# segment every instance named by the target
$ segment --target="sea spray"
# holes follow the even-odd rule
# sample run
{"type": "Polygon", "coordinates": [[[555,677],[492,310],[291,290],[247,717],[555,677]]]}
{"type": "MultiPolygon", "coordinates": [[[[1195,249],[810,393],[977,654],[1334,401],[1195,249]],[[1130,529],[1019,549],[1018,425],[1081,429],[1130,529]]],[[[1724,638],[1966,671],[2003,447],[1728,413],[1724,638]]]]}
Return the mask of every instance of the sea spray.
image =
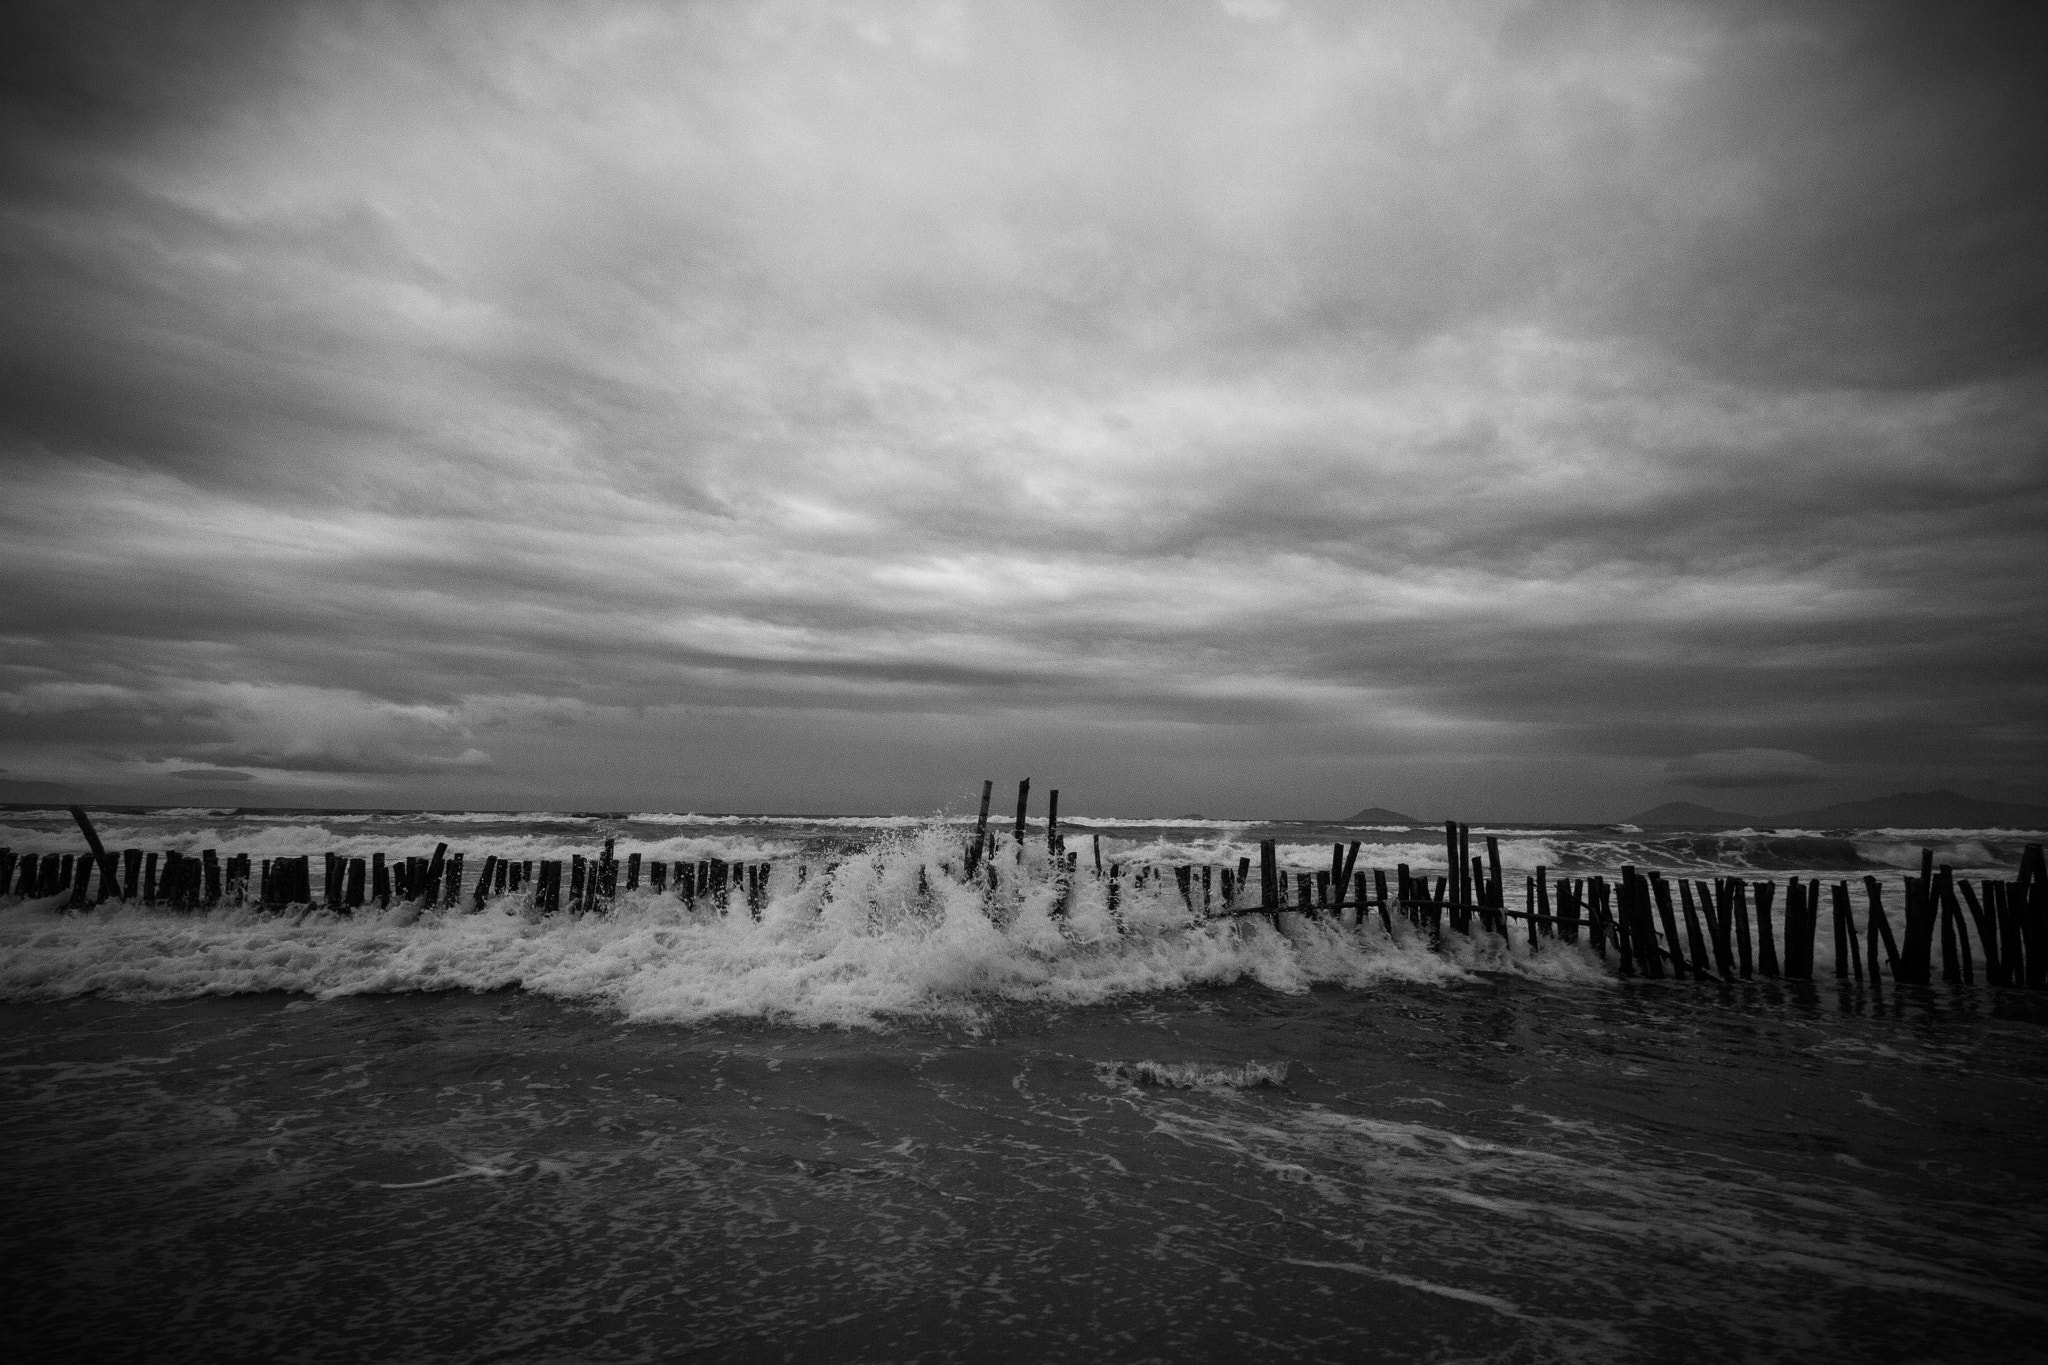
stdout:
{"type": "Polygon", "coordinates": [[[1124,887],[1113,918],[1105,884],[1084,873],[1068,884],[1041,843],[998,847],[993,883],[957,879],[957,830],[933,824],[882,838],[839,858],[777,866],[757,922],[737,895],[721,910],[702,897],[694,907],[646,887],[622,894],[610,914],[540,916],[522,895],[491,898],[481,912],[402,905],[338,915],[316,904],[276,912],[240,905],[184,914],[113,902],[81,915],[61,912],[61,897],[0,910],[0,999],[21,1003],[98,994],[135,1000],[285,991],[325,998],[353,994],[514,988],[609,1008],[629,1019],[685,1022],[718,1017],[753,1017],[808,1026],[870,1027],[906,1015],[974,1022],[1000,1003],[1082,1004],[1246,981],[1293,993],[1324,985],[1361,989],[1386,980],[1444,982],[1488,970],[1592,981],[1607,977],[1583,947],[1548,945],[1537,955],[1495,937],[1451,942],[1443,952],[1400,920],[1392,935],[1372,916],[1357,928],[1295,913],[1207,917],[1191,910],[1168,878],[1124,887]]]}

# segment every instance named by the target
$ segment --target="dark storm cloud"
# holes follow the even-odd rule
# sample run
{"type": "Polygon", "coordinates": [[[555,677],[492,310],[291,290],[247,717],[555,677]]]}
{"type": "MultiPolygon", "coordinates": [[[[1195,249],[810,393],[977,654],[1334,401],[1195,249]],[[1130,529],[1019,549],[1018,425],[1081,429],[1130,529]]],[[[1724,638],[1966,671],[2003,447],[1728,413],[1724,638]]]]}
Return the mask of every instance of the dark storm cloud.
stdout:
{"type": "Polygon", "coordinates": [[[2044,312],[2041,32],[2016,10],[1881,6],[1291,6],[611,5],[569,16],[548,6],[46,7],[14,22],[4,109],[9,330],[0,377],[0,445],[8,462],[0,750],[22,776],[128,782],[227,768],[290,791],[408,800],[654,802],[701,770],[700,801],[833,805],[939,788],[979,761],[1059,762],[1116,799],[1280,809],[1384,803],[1617,814],[1664,784],[2023,782],[2041,763],[2044,312]]]}

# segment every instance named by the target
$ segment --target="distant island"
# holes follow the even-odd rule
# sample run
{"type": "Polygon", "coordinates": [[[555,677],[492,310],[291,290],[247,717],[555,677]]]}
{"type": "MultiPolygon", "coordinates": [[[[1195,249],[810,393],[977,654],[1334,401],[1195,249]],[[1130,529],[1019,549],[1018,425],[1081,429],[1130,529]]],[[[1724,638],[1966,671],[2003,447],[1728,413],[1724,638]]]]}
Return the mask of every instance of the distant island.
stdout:
{"type": "Polygon", "coordinates": [[[1358,812],[1342,823],[1349,824],[1389,824],[1412,825],[1423,823],[1405,814],[1379,807],[1368,807],[1358,812]]]}
{"type": "Polygon", "coordinates": [[[1893,795],[1771,815],[1748,815],[1682,801],[1666,803],[1629,817],[1627,823],[1645,826],[1761,826],[1951,828],[2048,828],[2048,807],[1978,800],[1952,791],[1944,790],[1893,795]]]}

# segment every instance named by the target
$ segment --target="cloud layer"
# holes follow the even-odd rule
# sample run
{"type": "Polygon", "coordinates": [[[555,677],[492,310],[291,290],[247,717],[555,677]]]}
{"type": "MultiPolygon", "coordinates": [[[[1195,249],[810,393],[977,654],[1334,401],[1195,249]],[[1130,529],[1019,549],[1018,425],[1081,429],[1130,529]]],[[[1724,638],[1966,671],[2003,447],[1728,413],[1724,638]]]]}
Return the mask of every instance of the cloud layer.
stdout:
{"type": "Polygon", "coordinates": [[[4,136],[9,296],[0,434],[7,465],[0,759],[18,778],[147,785],[195,765],[251,772],[250,800],[813,809],[934,806],[991,772],[1030,772],[1100,807],[1305,814],[1387,806],[1567,818],[1622,814],[1672,777],[1731,787],[1717,754],[1810,755],[1829,797],[1929,782],[2019,793],[2042,771],[2044,427],[2048,113],[2015,12],[1899,6],[795,5],[261,6],[176,14],[59,5],[16,22],[4,136]]]}

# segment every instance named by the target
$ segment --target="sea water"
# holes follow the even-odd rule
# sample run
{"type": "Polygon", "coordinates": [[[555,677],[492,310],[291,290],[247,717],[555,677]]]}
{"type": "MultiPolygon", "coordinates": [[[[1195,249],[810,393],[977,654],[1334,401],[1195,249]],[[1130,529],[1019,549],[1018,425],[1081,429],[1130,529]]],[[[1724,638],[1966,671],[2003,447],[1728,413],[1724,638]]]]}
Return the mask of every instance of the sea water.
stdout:
{"type": "MultiPolygon", "coordinates": [[[[193,811],[100,816],[108,845],[269,855],[431,851],[546,859],[596,851],[606,836],[650,858],[777,861],[762,917],[691,908],[642,887],[604,917],[537,916],[515,897],[467,910],[66,910],[60,900],[0,905],[0,1061],[8,1333],[32,1358],[243,1360],[2032,1360],[2048,1358],[2048,1009],[2027,992],[1940,986],[1620,981],[1585,945],[1427,936],[1285,915],[1196,923],[1170,877],[1124,892],[1114,919],[1091,869],[1096,835],[1108,862],[1234,864],[1271,837],[1296,871],[1328,866],[1330,840],[1362,840],[1358,867],[1442,869],[1442,842],[1423,829],[1208,822],[1070,822],[1085,874],[1061,917],[1039,827],[998,855],[999,895],[955,882],[962,829],[943,820],[193,811]]],[[[1511,887],[1537,863],[1572,876],[1636,866],[1755,877],[1896,878],[1930,846],[1962,876],[2012,876],[2024,831],[1656,831],[1560,827],[1495,829],[1511,887]]],[[[63,812],[0,813],[0,845],[71,848],[63,812]]]]}

